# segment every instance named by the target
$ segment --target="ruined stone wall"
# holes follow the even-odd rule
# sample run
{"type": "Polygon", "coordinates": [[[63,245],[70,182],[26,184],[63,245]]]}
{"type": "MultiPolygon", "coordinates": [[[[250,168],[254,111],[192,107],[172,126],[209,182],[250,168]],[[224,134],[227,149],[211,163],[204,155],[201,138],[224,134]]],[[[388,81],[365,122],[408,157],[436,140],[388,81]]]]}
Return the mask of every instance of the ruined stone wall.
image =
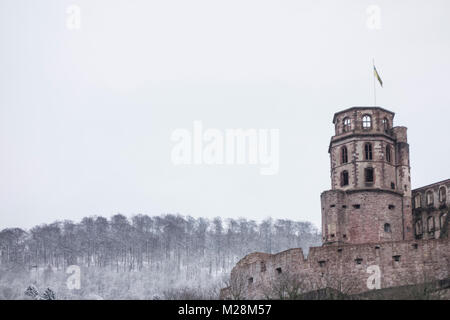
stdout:
{"type": "Polygon", "coordinates": [[[403,230],[404,220],[402,212],[402,195],[398,193],[379,190],[368,189],[366,190],[351,190],[347,191],[333,190],[323,192],[321,196],[322,210],[322,234],[324,244],[364,243],[375,242],[396,241],[403,240],[403,230]]]}
{"type": "Polygon", "coordinates": [[[330,149],[331,165],[331,171],[332,189],[339,189],[344,190],[356,188],[364,188],[369,187],[398,190],[401,186],[397,182],[396,160],[395,143],[387,137],[359,137],[352,136],[332,144],[330,149]],[[369,167],[374,168],[374,182],[369,184],[365,183],[364,169],[369,167]],[[364,160],[364,149],[366,143],[371,143],[373,160],[368,161],[364,160]],[[344,170],[349,173],[349,184],[344,187],[341,183],[341,175],[344,170]],[[348,163],[342,163],[342,148],[345,146],[348,152],[348,163]],[[391,158],[390,162],[386,162],[386,147],[388,144],[391,148],[391,158]]]}
{"type": "Polygon", "coordinates": [[[377,107],[355,107],[347,109],[341,112],[336,113],[333,119],[333,123],[335,124],[335,135],[342,135],[354,133],[359,132],[367,132],[368,130],[363,129],[362,123],[362,119],[364,115],[370,115],[374,121],[373,122],[370,132],[379,133],[384,133],[385,131],[384,124],[382,123],[383,119],[387,119],[388,123],[388,127],[392,128],[393,126],[394,113],[385,109],[377,107]],[[344,124],[343,120],[348,117],[351,121],[351,125],[350,132],[344,132],[344,124]]]}
{"type": "Polygon", "coordinates": [[[450,278],[450,243],[448,235],[450,196],[450,179],[411,191],[409,146],[406,127],[393,127],[394,113],[379,107],[353,107],[334,114],[335,135],[331,139],[329,147],[331,171],[331,190],[321,193],[323,247],[310,248],[309,255],[305,258],[301,249],[291,249],[277,254],[253,253],[242,259],[232,270],[230,286],[222,291],[222,298],[279,298],[280,291],[292,292],[295,287],[303,293],[330,287],[345,294],[354,294],[376,289],[423,283],[450,278]],[[365,158],[365,146],[368,142],[372,147],[372,159],[365,158]],[[373,182],[366,180],[365,173],[366,168],[373,168],[373,182]],[[342,183],[343,171],[348,172],[348,184],[342,183]],[[348,161],[342,161],[343,147],[347,149],[348,161]],[[371,116],[371,125],[366,121],[364,126],[364,116],[371,116]],[[387,156],[387,146],[391,147],[390,160],[387,156]]]}
{"type": "Polygon", "coordinates": [[[409,146],[407,142],[407,127],[393,127],[394,113],[378,107],[354,107],[334,114],[333,122],[336,127],[336,134],[331,139],[329,147],[331,170],[331,190],[322,193],[322,226],[323,240],[325,244],[348,243],[356,244],[369,242],[409,240],[414,239],[411,202],[410,171],[409,146]],[[364,116],[371,116],[364,127],[364,116]],[[372,179],[367,178],[372,175],[372,179]],[[343,157],[346,152],[347,156],[343,157]]]}
{"type": "Polygon", "coordinates": [[[413,200],[413,207],[414,231],[416,239],[429,239],[440,238],[443,236],[447,236],[450,198],[450,179],[417,189],[413,190],[412,194],[413,200]]]}
{"type": "Polygon", "coordinates": [[[392,131],[396,141],[396,148],[395,150],[397,162],[396,175],[397,190],[403,193],[403,204],[404,234],[404,239],[407,240],[414,239],[412,208],[412,195],[411,184],[410,161],[409,145],[407,142],[407,127],[394,127],[392,131]]]}
{"type": "Polygon", "coordinates": [[[233,288],[228,288],[223,291],[223,298],[237,298],[232,296],[232,292],[240,298],[253,299],[276,298],[276,292],[282,282],[288,280],[290,284],[297,283],[303,292],[326,288],[332,288],[347,294],[354,294],[376,289],[386,288],[446,279],[450,277],[450,243],[448,239],[435,239],[416,241],[402,241],[353,245],[315,247],[310,249],[309,256],[305,258],[301,249],[292,249],[273,255],[257,253],[253,253],[240,260],[231,273],[233,288]]]}

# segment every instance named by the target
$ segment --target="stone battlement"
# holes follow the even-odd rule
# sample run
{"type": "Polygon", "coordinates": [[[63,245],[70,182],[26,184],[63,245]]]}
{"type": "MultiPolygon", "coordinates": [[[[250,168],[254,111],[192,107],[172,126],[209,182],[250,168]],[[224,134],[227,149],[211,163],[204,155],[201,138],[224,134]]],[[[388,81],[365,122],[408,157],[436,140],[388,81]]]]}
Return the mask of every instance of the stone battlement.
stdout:
{"type": "MultiPolygon", "coordinates": [[[[368,291],[372,289],[381,289],[446,279],[450,277],[450,239],[434,239],[432,240],[415,240],[335,246],[311,247],[307,257],[305,257],[301,248],[290,249],[276,254],[256,253],[249,254],[238,262],[231,272],[234,287],[240,288],[239,297],[250,299],[263,299],[272,296],[277,287],[285,281],[293,282],[300,281],[299,290],[305,292],[321,289],[332,288],[347,294],[356,294],[368,291]]],[[[222,293],[222,298],[233,298],[229,288],[222,293]]]]}

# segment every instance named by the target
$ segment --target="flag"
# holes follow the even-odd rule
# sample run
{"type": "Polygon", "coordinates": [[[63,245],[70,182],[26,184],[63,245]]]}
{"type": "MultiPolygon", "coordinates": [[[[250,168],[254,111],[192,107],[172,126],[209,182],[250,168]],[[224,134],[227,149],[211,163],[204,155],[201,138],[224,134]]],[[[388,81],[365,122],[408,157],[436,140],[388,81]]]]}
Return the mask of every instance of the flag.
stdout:
{"type": "Polygon", "coordinates": [[[382,88],[383,86],[383,81],[382,81],[380,76],[379,75],[375,66],[374,67],[374,75],[378,80],[381,86],[382,88]]]}

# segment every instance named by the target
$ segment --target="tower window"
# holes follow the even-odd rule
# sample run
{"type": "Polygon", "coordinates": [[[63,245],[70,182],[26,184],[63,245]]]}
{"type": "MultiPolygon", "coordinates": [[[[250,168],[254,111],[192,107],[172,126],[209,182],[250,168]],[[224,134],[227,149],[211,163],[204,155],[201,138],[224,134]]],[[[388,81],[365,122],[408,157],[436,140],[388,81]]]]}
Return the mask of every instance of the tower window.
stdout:
{"type": "Polygon", "coordinates": [[[433,193],[431,190],[427,192],[426,195],[426,201],[428,206],[432,205],[433,203],[433,193]]]}
{"type": "Polygon", "coordinates": [[[365,115],[364,117],[363,115],[362,125],[363,123],[363,129],[370,129],[372,125],[371,121],[371,117],[369,115],[365,115]]]}
{"type": "Polygon", "coordinates": [[[401,257],[400,255],[395,255],[394,257],[393,255],[393,259],[395,262],[399,262],[401,257]]]}
{"type": "Polygon", "coordinates": [[[421,235],[423,232],[422,220],[420,219],[416,221],[415,225],[415,229],[416,235],[421,235]]]}
{"type": "Polygon", "coordinates": [[[342,173],[341,180],[342,178],[341,182],[341,186],[347,186],[349,183],[349,176],[348,171],[343,171],[342,173]]]}
{"type": "Polygon", "coordinates": [[[253,277],[249,277],[251,278],[248,278],[248,283],[250,286],[253,282],[253,277]]]}
{"type": "Polygon", "coordinates": [[[372,144],[370,143],[366,143],[365,146],[365,160],[371,160],[373,159],[372,150],[372,144]]]}
{"type": "Polygon", "coordinates": [[[366,168],[365,171],[365,182],[369,183],[373,183],[374,181],[374,169],[372,168],[366,168]]]}
{"type": "Polygon", "coordinates": [[[266,270],[266,266],[265,261],[261,261],[260,264],[260,270],[261,272],[265,272],[266,270]]]}
{"type": "Polygon", "coordinates": [[[389,163],[391,163],[391,149],[390,145],[387,145],[386,148],[386,161],[389,163]]]}
{"type": "Polygon", "coordinates": [[[395,205],[390,204],[389,206],[388,204],[388,208],[391,210],[395,209],[395,205]]]}
{"type": "Polygon", "coordinates": [[[417,208],[421,208],[421,197],[420,193],[419,193],[415,195],[414,200],[414,207],[417,208]]]}
{"type": "Polygon", "coordinates": [[[439,189],[439,201],[442,203],[446,202],[446,188],[443,186],[442,185],[439,189]]]}
{"type": "Polygon", "coordinates": [[[384,231],[388,233],[392,232],[391,231],[391,225],[389,223],[385,223],[384,226],[384,231]]]}
{"type": "Polygon", "coordinates": [[[382,121],[383,128],[386,133],[388,132],[389,128],[389,120],[386,118],[385,117],[382,121]]]}
{"type": "Polygon", "coordinates": [[[391,189],[393,189],[394,191],[395,187],[395,183],[391,182],[391,189]]]}
{"type": "Polygon", "coordinates": [[[344,117],[343,124],[343,132],[349,132],[351,128],[351,122],[350,118],[346,117],[345,119],[344,117]]]}
{"type": "Polygon", "coordinates": [[[360,264],[359,265],[362,263],[363,259],[361,258],[356,258],[355,260],[356,264],[360,264]]]}
{"type": "Polygon", "coordinates": [[[434,231],[434,218],[435,217],[431,216],[427,218],[427,231],[430,233],[434,231]]]}
{"type": "Polygon", "coordinates": [[[440,228],[443,229],[444,227],[447,216],[447,213],[444,213],[440,215],[440,228]]]}
{"type": "Polygon", "coordinates": [[[348,163],[348,151],[346,146],[343,146],[341,150],[341,158],[342,164],[348,163]]]}
{"type": "Polygon", "coordinates": [[[282,271],[281,267],[280,267],[276,268],[276,270],[277,274],[281,274],[282,272],[282,271]]]}

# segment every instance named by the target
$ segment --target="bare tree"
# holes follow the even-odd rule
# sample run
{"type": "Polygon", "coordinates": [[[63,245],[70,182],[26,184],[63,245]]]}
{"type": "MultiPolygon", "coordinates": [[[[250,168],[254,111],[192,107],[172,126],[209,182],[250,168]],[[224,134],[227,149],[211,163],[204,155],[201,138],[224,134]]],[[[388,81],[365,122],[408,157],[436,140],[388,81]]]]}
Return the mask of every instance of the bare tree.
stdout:
{"type": "Polygon", "coordinates": [[[286,271],[282,273],[274,275],[267,285],[263,289],[263,294],[266,299],[293,300],[297,300],[302,299],[305,293],[311,290],[312,286],[311,282],[308,276],[304,274],[297,274],[290,271],[286,271]]]}
{"type": "Polygon", "coordinates": [[[246,288],[247,282],[245,278],[245,276],[243,272],[236,271],[231,274],[229,278],[225,282],[227,299],[232,300],[244,300],[246,297],[246,288]]]}

